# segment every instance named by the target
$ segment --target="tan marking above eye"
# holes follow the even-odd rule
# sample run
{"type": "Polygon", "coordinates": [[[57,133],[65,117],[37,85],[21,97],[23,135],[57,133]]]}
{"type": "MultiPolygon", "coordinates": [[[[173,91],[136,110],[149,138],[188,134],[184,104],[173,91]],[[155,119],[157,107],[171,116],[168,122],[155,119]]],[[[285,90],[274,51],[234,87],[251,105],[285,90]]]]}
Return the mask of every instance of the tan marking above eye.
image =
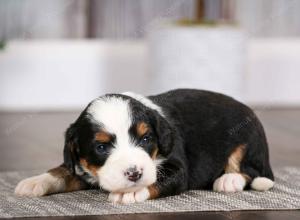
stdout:
{"type": "Polygon", "coordinates": [[[228,161],[225,167],[225,173],[239,173],[240,171],[240,164],[244,156],[245,152],[245,145],[240,145],[235,148],[235,149],[230,155],[228,159],[228,161]]]}
{"type": "Polygon", "coordinates": [[[89,164],[86,159],[82,158],[81,157],[80,162],[81,166],[88,170],[95,176],[97,176],[97,171],[102,167],[98,166],[100,167],[93,165],[89,164]]]}
{"type": "Polygon", "coordinates": [[[112,137],[109,133],[102,131],[98,131],[100,132],[97,132],[95,136],[95,140],[96,140],[102,143],[107,143],[111,141],[112,137]]]}
{"type": "Polygon", "coordinates": [[[138,136],[142,137],[144,135],[149,131],[149,126],[144,122],[139,122],[136,127],[138,136]]]}

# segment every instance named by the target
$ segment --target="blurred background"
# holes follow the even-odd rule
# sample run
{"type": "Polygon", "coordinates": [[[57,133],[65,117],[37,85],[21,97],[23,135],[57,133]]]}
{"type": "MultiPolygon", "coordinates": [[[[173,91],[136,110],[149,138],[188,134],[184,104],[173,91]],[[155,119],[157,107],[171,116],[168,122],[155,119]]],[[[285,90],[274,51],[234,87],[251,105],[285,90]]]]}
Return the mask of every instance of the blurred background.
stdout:
{"type": "MultiPolygon", "coordinates": [[[[274,137],[271,141],[279,150],[291,136],[278,138],[282,129],[299,135],[299,114],[292,111],[300,107],[300,61],[300,1],[292,0],[119,0],[0,0],[0,122],[1,133],[0,152],[4,160],[11,161],[21,157],[54,158],[47,162],[41,159],[36,162],[43,168],[61,161],[63,131],[77,116],[79,111],[93,99],[105,93],[132,91],[146,95],[181,87],[212,90],[228,94],[258,110],[270,136],[274,137]],[[285,109],[285,111],[274,111],[277,109],[285,109]]],[[[19,162],[3,169],[32,168],[32,164],[19,162]]],[[[284,151],[278,150],[273,158],[277,159],[283,157],[284,151]]],[[[300,145],[297,138],[294,145],[300,145]]]]}
{"type": "Polygon", "coordinates": [[[300,45],[298,37],[300,36],[300,2],[295,0],[242,0],[238,1],[232,0],[99,0],[0,0],[0,37],[1,41],[0,60],[0,110],[49,110],[82,108],[92,99],[104,93],[110,92],[133,91],[145,94],[155,93],[178,87],[192,87],[219,91],[233,96],[254,106],[299,106],[300,102],[299,69],[300,45]]]}

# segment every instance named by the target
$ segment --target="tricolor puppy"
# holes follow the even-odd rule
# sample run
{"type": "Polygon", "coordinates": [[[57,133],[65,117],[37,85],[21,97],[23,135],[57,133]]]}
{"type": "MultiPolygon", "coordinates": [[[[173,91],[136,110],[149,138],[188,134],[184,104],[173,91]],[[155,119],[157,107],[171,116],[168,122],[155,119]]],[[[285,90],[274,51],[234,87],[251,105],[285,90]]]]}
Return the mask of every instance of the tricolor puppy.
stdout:
{"type": "Polygon", "coordinates": [[[140,202],[150,199],[178,194],[187,190],[196,189],[212,189],[218,192],[236,192],[249,188],[262,191],[272,188],[275,183],[269,161],[268,147],[263,127],[253,112],[246,106],[229,97],[212,92],[188,89],[180,89],[154,96],[144,97],[133,93],[109,94],[100,97],[92,101],[80,115],[78,119],[68,128],[65,135],[64,158],[64,164],[41,175],[29,178],[20,182],[14,191],[17,195],[37,196],[99,187],[109,192],[109,200],[113,202],[128,203],[140,202]]]}

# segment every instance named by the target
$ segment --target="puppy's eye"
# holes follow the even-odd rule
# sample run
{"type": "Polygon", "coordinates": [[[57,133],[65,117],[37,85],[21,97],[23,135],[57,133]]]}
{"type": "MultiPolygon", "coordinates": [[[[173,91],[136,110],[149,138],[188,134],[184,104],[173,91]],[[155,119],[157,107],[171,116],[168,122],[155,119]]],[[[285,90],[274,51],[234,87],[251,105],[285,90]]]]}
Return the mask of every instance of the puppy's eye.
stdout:
{"type": "Polygon", "coordinates": [[[106,153],[107,151],[107,146],[104,144],[100,144],[96,145],[96,148],[95,149],[97,153],[102,154],[106,153]]]}
{"type": "Polygon", "coordinates": [[[146,135],[141,138],[143,139],[141,139],[139,144],[142,145],[144,145],[149,144],[152,138],[150,135],[146,135]]]}

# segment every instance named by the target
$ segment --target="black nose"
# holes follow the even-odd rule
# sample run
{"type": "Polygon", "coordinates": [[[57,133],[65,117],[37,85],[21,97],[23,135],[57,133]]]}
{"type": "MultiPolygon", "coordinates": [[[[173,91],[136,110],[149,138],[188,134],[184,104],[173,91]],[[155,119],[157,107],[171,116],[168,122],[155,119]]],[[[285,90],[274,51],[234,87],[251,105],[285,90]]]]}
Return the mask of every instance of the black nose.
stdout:
{"type": "Polygon", "coordinates": [[[129,180],[133,182],[135,182],[139,180],[142,176],[142,171],[137,169],[137,167],[135,166],[128,168],[125,172],[124,174],[128,179],[129,180]]]}

